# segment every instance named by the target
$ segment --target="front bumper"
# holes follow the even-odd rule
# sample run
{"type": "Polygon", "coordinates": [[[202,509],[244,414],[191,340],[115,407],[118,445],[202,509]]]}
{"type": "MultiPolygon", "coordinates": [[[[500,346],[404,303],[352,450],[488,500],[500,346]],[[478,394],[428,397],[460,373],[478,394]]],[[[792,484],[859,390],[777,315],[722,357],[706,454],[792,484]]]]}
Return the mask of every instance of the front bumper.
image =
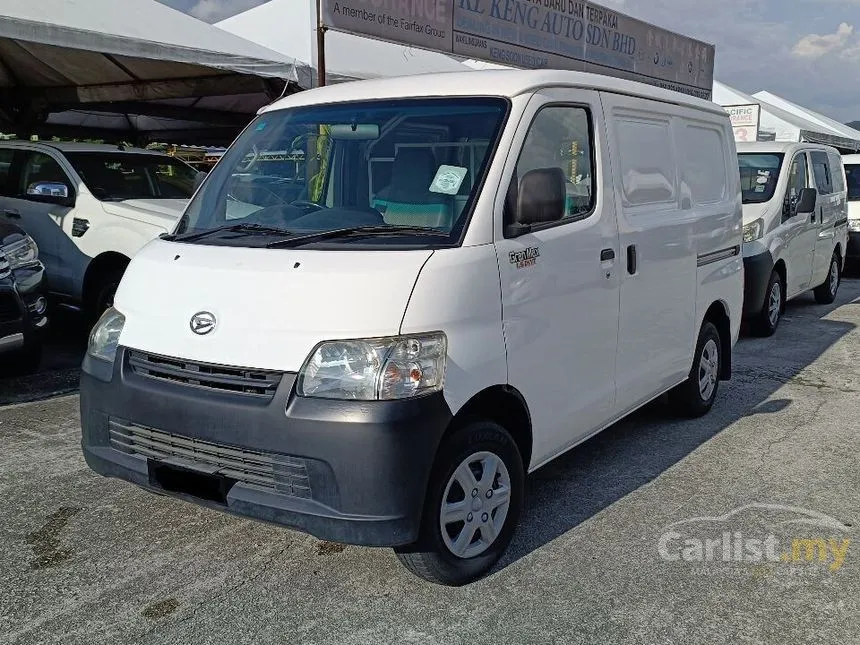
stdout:
{"type": "Polygon", "coordinates": [[[749,318],[761,313],[767,289],[774,266],[773,258],[769,250],[756,255],[744,256],[744,295],[743,318],[749,318]]]}
{"type": "Polygon", "coordinates": [[[294,394],[295,374],[284,374],[271,400],[143,375],[130,366],[128,350],[121,347],[113,366],[87,357],[84,361],[80,396],[83,452],[89,467],[103,475],[124,479],[146,488],[233,513],[294,528],[330,541],[371,546],[407,545],[417,540],[427,485],[436,451],[452,415],[441,393],[406,401],[357,402],[302,398],[294,394]],[[260,462],[273,465],[264,467],[266,483],[243,480],[240,463],[252,463],[258,475],[260,462]],[[171,456],[146,454],[150,445],[162,451],[171,442],[175,447],[171,456]],[[129,450],[124,444],[131,435],[145,447],[129,450]],[[205,464],[195,454],[220,455],[205,464]],[[235,467],[225,476],[224,454],[235,467]]]}

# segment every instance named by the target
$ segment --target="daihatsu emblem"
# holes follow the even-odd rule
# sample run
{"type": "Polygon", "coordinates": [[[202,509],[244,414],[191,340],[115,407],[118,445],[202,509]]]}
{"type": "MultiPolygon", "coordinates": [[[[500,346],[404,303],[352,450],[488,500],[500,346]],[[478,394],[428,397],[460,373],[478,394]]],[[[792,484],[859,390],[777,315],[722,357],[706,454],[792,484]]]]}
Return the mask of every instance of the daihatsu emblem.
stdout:
{"type": "Polygon", "coordinates": [[[190,321],[190,327],[193,333],[200,335],[205,335],[213,331],[216,325],[216,317],[210,312],[204,310],[193,315],[190,321]]]}

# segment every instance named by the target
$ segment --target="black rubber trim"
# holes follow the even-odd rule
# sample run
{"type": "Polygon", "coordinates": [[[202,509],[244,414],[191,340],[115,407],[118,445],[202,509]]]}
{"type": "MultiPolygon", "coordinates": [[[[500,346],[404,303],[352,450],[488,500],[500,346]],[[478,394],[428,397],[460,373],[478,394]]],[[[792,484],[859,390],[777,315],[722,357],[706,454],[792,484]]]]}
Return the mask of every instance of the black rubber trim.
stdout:
{"type": "Polygon", "coordinates": [[[727,259],[735,257],[741,253],[741,245],[736,245],[705,254],[697,255],[697,263],[698,267],[701,267],[727,259]]]}
{"type": "Polygon", "coordinates": [[[150,489],[157,487],[150,478],[149,459],[112,448],[109,439],[110,419],[114,419],[204,441],[293,457],[305,461],[313,499],[294,497],[239,482],[232,486],[223,505],[175,489],[161,492],[232,513],[296,528],[326,540],[370,546],[394,546],[412,543],[417,539],[427,484],[437,448],[451,420],[452,414],[441,392],[403,401],[342,401],[297,397],[294,392],[296,374],[285,373],[273,398],[267,401],[233,392],[210,390],[138,375],[128,365],[126,349],[121,347],[113,364],[87,357],[82,369],[80,393],[82,444],[86,461],[97,473],[126,480],[150,489]]]}
{"type": "Polygon", "coordinates": [[[774,265],[773,258],[769,250],[757,255],[744,257],[744,295],[743,316],[747,318],[757,315],[761,310],[774,265]]]}

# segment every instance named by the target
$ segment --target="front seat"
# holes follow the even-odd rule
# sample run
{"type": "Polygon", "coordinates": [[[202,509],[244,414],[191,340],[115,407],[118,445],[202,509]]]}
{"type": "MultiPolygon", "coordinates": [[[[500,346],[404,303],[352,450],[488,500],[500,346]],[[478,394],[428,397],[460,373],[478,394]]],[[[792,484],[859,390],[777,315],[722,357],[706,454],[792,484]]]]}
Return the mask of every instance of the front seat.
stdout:
{"type": "Polygon", "coordinates": [[[437,164],[432,149],[405,147],[399,150],[393,163],[391,183],[387,191],[383,217],[386,223],[396,225],[420,226],[450,229],[452,225],[453,213],[453,198],[442,193],[434,193],[429,190],[437,171],[437,164]]]}

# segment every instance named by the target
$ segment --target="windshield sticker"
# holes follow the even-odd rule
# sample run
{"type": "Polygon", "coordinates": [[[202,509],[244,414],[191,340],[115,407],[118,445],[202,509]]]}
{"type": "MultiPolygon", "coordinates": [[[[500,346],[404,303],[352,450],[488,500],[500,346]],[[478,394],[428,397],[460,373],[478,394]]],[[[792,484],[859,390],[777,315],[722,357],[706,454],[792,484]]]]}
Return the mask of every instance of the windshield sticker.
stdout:
{"type": "Polygon", "coordinates": [[[511,251],[509,255],[510,263],[514,265],[517,269],[521,269],[531,267],[535,265],[540,255],[539,247],[532,247],[519,251],[511,251]]]}
{"type": "Polygon", "coordinates": [[[756,182],[758,184],[766,184],[769,180],[769,178],[764,176],[761,176],[757,177],[756,182]]]}
{"type": "Polygon", "coordinates": [[[267,122],[263,121],[259,123],[258,123],[255,129],[257,131],[263,131],[267,126],[267,122]]]}
{"type": "Polygon", "coordinates": [[[468,171],[465,167],[445,165],[441,165],[438,170],[429,188],[429,192],[451,195],[456,195],[459,190],[468,171]]]}
{"type": "Polygon", "coordinates": [[[760,193],[765,191],[766,186],[764,185],[760,184],[755,186],[754,192],[760,193]]]}
{"type": "Polygon", "coordinates": [[[771,171],[769,170],[763,170],[759,169],[758,172],[759,175],[765,177],[769,177],[771,173],[771,171]]]}

